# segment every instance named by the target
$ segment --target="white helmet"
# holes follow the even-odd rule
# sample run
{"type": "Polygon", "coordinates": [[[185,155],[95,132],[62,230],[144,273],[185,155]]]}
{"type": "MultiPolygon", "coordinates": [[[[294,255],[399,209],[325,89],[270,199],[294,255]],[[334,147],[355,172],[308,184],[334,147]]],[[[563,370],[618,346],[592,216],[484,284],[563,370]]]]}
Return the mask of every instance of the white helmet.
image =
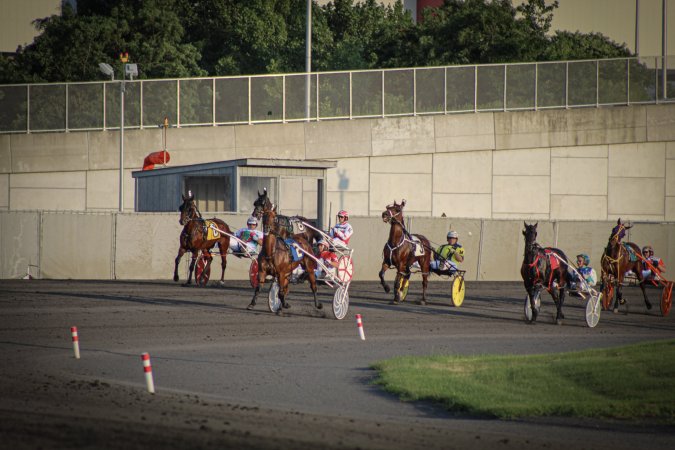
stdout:
{"type": "Polygon", "coordinates": [[[258,220],[254,217],[250,217],[247,221],[247,225],[258,225],[258,220]]]}
{"type": "Polygon", "coordinates": [[[447,233],[447,238],[459,238],[459,233],[453,230],[447,233]]]}

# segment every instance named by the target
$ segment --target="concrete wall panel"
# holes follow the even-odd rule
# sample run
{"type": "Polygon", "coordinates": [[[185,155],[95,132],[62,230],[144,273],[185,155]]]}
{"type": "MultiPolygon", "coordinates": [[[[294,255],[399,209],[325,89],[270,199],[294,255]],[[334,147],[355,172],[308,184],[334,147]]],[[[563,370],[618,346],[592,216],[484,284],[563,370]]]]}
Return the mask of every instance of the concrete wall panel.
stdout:
{"type": "Polygon", "coordinates": [[[337,168],[327,170],[327,187],[328,191],[356,191],[367,192],[369,189],[369,158],[346,158],[338,160],[337,168]]]}
{"type": "Polygon", "coordinates": [[[39,213],[35,212],[0,212],[0,278],[7,279],[20,278],[27,275],[29,264],[31,275],[37,278],[42,277],[38,266],[40,265],[39,213]]]}
{"type": "Polygon", "coordinates": [[[646,107],[647,127],[647,136],[646,140],[651,142],[656,141],[675,141],[675,104],[666,104],[655,107],[646,107]]]}
{"type": "Polygon", "coordinates": [[[455,152],[485,150],[493,150],[495,146],[494,123],[494,113],[484,113],[480,114],[466,114],[434,116],[434,130],[436,141],[436,152],[455,152]]]}
{"type": "Polygon", "coordinates": [[[675,159],[670,159],[665,161],[666,174],[666,178],[665,182],[666,186],[666,196],[675,196],[675,159]]]}
{"type": "Polygon", "coordinates": [[[551,158],[551,195],[585,195],[590,196],[607,195],[607,158],[551,158]]]}
{"type": "Polygon", "coordinates": [[[0,174],[0,209],[9,209],[9,182],[10,174],[0,174]]]}
{"type": "Polygon", "coordinates": [[[344,158],[349,157],[370,156],[372,152],[371,144],[372,140],[371,128],[372,122],[368,120],[356,120],[352,121],[327,121],[307,124],[305,127],[306,159],[344,158]]]}
{"type": "Polygon", "coordinates": [[[435,193],[433,196],[433,217],[439,217],[444,214],[449,217],[474,218],[480,218],[489,217],[491,213],[492,199],[491,194],[449,194],[435,193]]]}
{"type": "Polygon", "coordinates": [[[407,117],[402,118],[374,119],[372,125],[372,152],[373,156],[380,156],[409,154],[432,153],[435,151],[434,128],[434,117],[407,117]]]}
{"type": "Polygon", "coordinates": [[[119,170],[101,170],[97,171],[87,171],[86,210],[99,210],[103,209],[112,210],[118,209],[119,203],[119,196],[117,190],[110,187],[116,187],[119,183],[119,170]]]}
{"type": "MultiPolygon", "coordinates": [[[[189,127],[178,129],[167,129],[167,150],[171,156],[171,165],[188,165],[192,164],[236,159],[235,138],[235,132],[234,127],[213,127],[213,131],[205,135],[203,127],[189,127]]],[[[159,151],[163,148],[161,145],[151,151],[159,151]]]]}
{"type": "Polygon", "coordinates": [[[607,158],[608,154],[608,145],[591,145],[587,146],[557,147],[551,147],[551,158],[607,158]]]}
{"type": "MultiPolygon", "coordinates": [[[[42,235],[40,261],[41,259],[41,273],[44,278],[67,279],[111,279],[113,267],[112,260],[113,236],[113,217],[108,214],[43,213],[41,231],[42,235]]],[[[132,235],[124,234],[125,238],[132,235]]]]}
{"type": "Polygon", "coordinates": [[[397,174],[428,174],[432,173],[432,154],[424,154],[422,155],[412,155],[390,156],[374,157],[370,158],[370,173],[397,174]]]}
{"type": "Polygon", "coordinates": [[[665,220],[669,222],[675,222],[675,197],[666,197],[665,202],[665,220]]]}
{"type": "Polygon", "coordinates": [[[379,214],[384,208],[384,204],[381,210],[371,211],[369,209],[369,192],[355,192],[329,191],[327,195],[326,214],[330,213],[329,219],[333,225],[336,219],[335,216],[337,212],[342,209],[346,209],[350,214],[350,216],[367,216],[371,214],[379,214]]]}
{"type": "Polygon", "coordinates": [[[406,212],[410,215],[431,215],[432,206],[431,203],[431,175],[415,174],[399,174],[395,176],[388,174],[381,174],[371,173],[370,205],[371,211],[383,211],[386,205],[392,203],[395,199],[398,203],[403,199],[407,199],[411,200],[406,207],[406,212]],[[429,193],[426,195],[420,195],[420,192],[429,193]]]}
{"type": "Polygon", "coordinates": [[[494,175],[546,175],[550,174],[551,161],[549,148],[540,148],[536,149],[498,151],[493,153],[493,171],[494,175]]]}
{"type": "Polygon", "coordinates": [[[300,123],[283,124],[238,125],[234,127],[235,133],[236,159],[251,158],[268,158],[272,157],[282,159],[305,159],[304,125],[300,123]]]}
{"type": "MultiPolygon", "coordinates": [[[[182,229],[177,219],[177,214],[157,213],[148,213],[144,214],[116,214],[116,226],[118,235],[126,238],[117,240],[115,248],[115,275],[117,279],[172,279],[175,259],[179,249],[179,237],[182,229]]],[[[179,269],[179,275],[183,283],[186,278],[187,266],[190,260],[190,254],[184,254],[179,269]]],[[[220,258],[214,257],[211,273],[211,279],[220,279],[220,258]]]]}
{"type": "Polygon", "coordinates": [[[607,196],[602,196],[560,195],[551,195],[551,219],[556,220],[607,220],[607,196]]]}
{"type": "Polygon", "coordinates": [[[670,141],[666,142],[666,158],[669,159],[675,159],[675,141],[670,141]]]}
{"type": "Polygon", "coordinates": [[[665,176],[665,143],[633,143],[631,144],[609,145],[609,177],[661,177],[665,176]]]}
{"type": "Polygon", "coordinates": [[[11,162],[10,139],[10,135],[0,135],[0,173],[10,173],[12,169],[11,162]]]}
{"type": "Polygon", "coordinates": [[[549,180],[549,176],[495,176],[493,180],[493,212],[498,213],[518,214],[522,216],[530,216],[533,214],[544,214],[548,215],[550,210],[549,180]]]}
{"type": "Polygon", "coordinates": [[[14,134],[10,136],[12,173],[88,170],[88,133],[82,132],[73,132],[71,133],[60,133],[14,134]]]}
{"type": "MultiPolygon", "coordinates": [[[[88,166],[89,170],[103,170],[119,168],[119,156],[120,148],[119,144],[120,132],[117,130],[107,130],[103,131],[87,132],[88,144],[88,166]]],[[[126,145],[130,139],[126,136],[131,130],[125,132],[125,154],[126,152],[126,145]]],[[[143,137],[141,133],[138,137],[143,137]]],[[[153,132],[150,136],[154,136],[153,132]]]]}
{"type": "Polygon", "coordinates": [[[570,261],[576,263],[576,255],[583,253],[587,254],[591,259],[591,265],[596,271],[600,278],[601,258],[604,250],[608,243],[609,236],[614,225],[610,222],[560,222],[558,225],[558,242],[557,247],[564,251],[570,261]]]}
{"type": "Polygon", "coordinates": [[[610,177],[609,182],[608,205],[608,215],[621,216],[635,215],[646,216],[658,216],[663,217],[665,212],[664,209],[663,193],[665,188],[664,183],[664,178],[620,178],[610,177]]]}
{"type": "Polygon", "coordinates": [[[433,158],[433,193],[457,193],[472,194],[476,193],[487,194],[492,192],[492,152],[488,151],[453,153],[435,154],[433,158]]]}

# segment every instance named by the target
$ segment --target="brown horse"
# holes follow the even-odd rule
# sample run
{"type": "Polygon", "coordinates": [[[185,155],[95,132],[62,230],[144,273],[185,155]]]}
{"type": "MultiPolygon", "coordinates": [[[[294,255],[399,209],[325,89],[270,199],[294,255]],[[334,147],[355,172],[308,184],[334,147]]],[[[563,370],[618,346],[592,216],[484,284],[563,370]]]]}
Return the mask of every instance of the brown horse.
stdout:
{"type": "MultiPolygon", "coordinates": [[[[280,226],[280,232],[284,233],[286,229],[288,234],[292,234],[293,223],[297,223],[300,233],[294,234],[297,236],[302,236],[312,245],[318,244],[322,237],[320,233],[312,228],[303,226],[302,222],[308,223],[314,226],[313,222],[305,217],[301,216],[286,217],[288,216],[277,215],[277,220],[280,226]]],[[[272,209],[274,205],[269,198],[267,194],[267,189],[265,188],[262,194],[258,191],[258,197],[254,203],[254,209],[252,215],[259,220],[262,220],[263,213],[272,209]]]]}
{"type": "Polygon", "coordinates": [[[394,286],[395,292],[393,303],[401,302],[401,293],[408,282],[411,275],[411,266],[417,261],[422,272],[423,284],[422,298],[419,304],[426,304],[426,293],[432,252],[430,243],[425,236],[417,234],[410,235],[404,226],[403,208],[407,202],[403,199],[400,205],[395,202],[387,206],[382,215],[383,222],[390,224],[390,231],[388,240],[383,250],[383,261],[379,277],[385,292],[389,293],[390,289],[383,278],[386,270],[393,267],[397,270],[394,286]],[[421,254],[415,255],[416,246],[421,246],[421,254]]]}
{"type": "Polygon", "coordinates": [[[603,253],[601,261],[601,290],[606,297],[602,303],[608,308],[611,302],[613,287],[616,286],[616,299],[613,308],[613,312],[617,313],[619,305],[626,303],[622,296],[622,289],[625,273],[630,270],[634,272],[637,276],[647,309],[651,309],[652,306],[648,299],[645,288],[645,281],[642,274],[643,267],[643,263],[640,257],[641,253],[640,248],[635,244],[631,242],[620,242],[632,225],[624,225],[619,217],[616,226],[612,229],[607,246],[603,253]]]}
{"type": "Polygon", "coordinates": [[[556,322],[559,326],[564,318],[562,310],[565,297],[565,287],[568,281],[568,271],[567,258],[563,251],[550,247],[542,248],[536,242],[538,222],[531,226],[524,222],[525,229],[523,233],[525,240],[524,258],[521,267],[521,275],[529,297],[532,316],[530,323],[535,323],[539,310],[535,302],[544,286],[551,295],[556,306],[556,322]]]}
{"type": "Polygon", "coordinates": [[[315,275],[316,263],[308,254],[312,254],[312,250],[308,241],[299,235],[294,235],[292,238],[301,249],[303,256],[297,261],[293,261],[290,246],[294,244],[285,242],[289,239],[288,231],[279,226],[274,205],[271,209],[264,211],[262,217],[264,237],[262,250],[258,257],[258,282],[254,289],[254,295],[247,309],[254,309],[261,285],[263,285],[268,274],[275,276],[279,284],[279,296],[282,306],[277,313],[281,314],[283,308],[290,308],[290,304],[286,301],[291,273],[298,265],[302,265],[309,280],[314,299],[314,304],[317,309],[322,309],[322,305],[318,301],[315,275]]]}
{"type": "MultiPolygon", "coordinates": [[[[221,230],[231,234],[230,228],[224,221],[215,218],[207,220],[203,219],[195,203],[193,195],[189,192],[188,196],[182,195],[183,202],[179,208],[180,214],[179,223],[184,226],[180,236],[180,246],[176,259],[173,280],[179,281],[178,266],[183,255],[188,251],[193,254],[190,262],[188,278],[184,286],[191,284],[193,272],[200,250],[208,262],[202,271],[208,273],[213,258],[210,251],[217,243],[221,254],[221,264],[222,270],[220,284],[224,284],[224,275],[227,263],[226,259],[229,246],[230,237],[217,230],[221,230]],[[211,233],[212,238],[208,239],[211,233]]],[[[195,279],[198,285],[200,280],[195,279]]]]}

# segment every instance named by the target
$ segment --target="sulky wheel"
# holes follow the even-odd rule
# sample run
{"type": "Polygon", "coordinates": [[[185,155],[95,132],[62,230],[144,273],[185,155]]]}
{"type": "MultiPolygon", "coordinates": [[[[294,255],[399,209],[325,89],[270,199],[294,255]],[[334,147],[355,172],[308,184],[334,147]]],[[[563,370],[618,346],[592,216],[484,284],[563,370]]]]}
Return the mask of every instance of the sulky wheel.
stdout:
{"type": "Polygon", "coordinates": [[[279,283],[275,280],[270,288],[268,295],[268,304],[270,312],[276,313],[281,307],[281,302],[278,295],[280,288],[279,283]]]}
{"type": "MultiPolygon", "coordinates": [[[[533,319],[532,312],[530,305],[530,298],[529,294],[528,294],[525,299],[524,306],[524,311],[525,317],[528,322],[532,322],[533,319]]],[[[536,295],[535,300],[535,307],[537,311],[539,311],[541,303],[540,297],[540,293],[538,292],[534,295],[536,295]]]]}
{"type": "Polygon", "coordinates": [[[602,306],[604,310],[609,310],[610,307],[613,299],[614,293],[614,288],[613,284],[610,283],[612,282],[608,282],[605,286],[602,295],[602,306]]]}
{"type": "Polygon", "coordinates": [[[400,280],[399,285],[399,298],[401,302],[403,302],[407,296],[409,285],[409,279],[403,278],[403,276],[400,280]]]}
{"type": "Polygon", "coordinates": [[[209,280],[210,276],[210,265],[208,265],[208,259],[203,254],[198,258],[195,270],[195,280],[197,285],[201,287],[206,286],[209,280]]]}
{"type": "Polygon", "coordinates": [[[465,284],[463,276],[458,276],[453,279],[451,287],[452,288],[451,293],[451,299],[454,306],[457,307],[461,306],[464,300],[465,292],[465,284]]]}
{"type": "Polygon", "coordinates": [[[669,314],[672,303],[673,281],[666,283],[663,290],[660,305],[661,312],[663,317],[667,316],[669,314]]]}
{"type": "Polygon", "coordinates": [[[602,294],[598,295],[591,295],[588,300],[586,306],[586,311],[585,316],[587,325],[593,329],[598,323],[600,318],[601,308],[600,304],[602,294]]]}
{"type": "Polygon", "coordinates": [[[338,287],[335,292],[332,305],[335,318],[338,320],[342,320],[347,314],[349,306],[349,300],[348,285],[338,287]]]}
{"type": "Polygon", "coordinates": [[[351,281],[353,274],[353,262],[350,256],[341,256],[338,261],[337,272],[338,279],[343,283],[348,283],[351,281]]]}
{"type": "Polygon", "coordinates": [[[256,288],[259,284],[258,276],[259,270],[259,268],[258,263],[256,259],[253,259],[250,265],[249,272],[249,277],[250,283],[253,288],[256,288]]]}

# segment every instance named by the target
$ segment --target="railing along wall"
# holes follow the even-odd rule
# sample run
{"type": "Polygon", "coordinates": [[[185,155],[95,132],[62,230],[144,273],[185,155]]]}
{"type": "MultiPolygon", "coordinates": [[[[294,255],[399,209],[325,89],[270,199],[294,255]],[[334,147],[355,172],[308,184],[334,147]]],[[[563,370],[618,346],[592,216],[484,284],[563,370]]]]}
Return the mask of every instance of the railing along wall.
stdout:
{"type": "MultiPolygon", "coordinates": [[[[675,102],[675,73],[662,69],[675,66],[675,56],[591,60],[436,67],[201,78],[137,80],[126,81],[124,128],[158,127],[167,117],[172,126],[183,127],[387,117],[490,111],[509,111],[675,102]]],[[[120,129],[120,81],[98,82],[0,85],[0,133],[21,133],[120,129]]]]}

